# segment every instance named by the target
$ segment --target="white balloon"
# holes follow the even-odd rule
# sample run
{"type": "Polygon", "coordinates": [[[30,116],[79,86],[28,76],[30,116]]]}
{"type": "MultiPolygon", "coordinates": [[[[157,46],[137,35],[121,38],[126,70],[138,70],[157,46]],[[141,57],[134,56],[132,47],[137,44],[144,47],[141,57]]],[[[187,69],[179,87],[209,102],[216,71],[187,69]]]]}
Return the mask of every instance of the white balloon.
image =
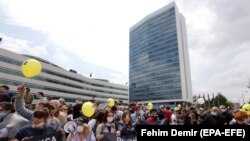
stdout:
{"type": "Polygon", "coordinates": [[[205,102],[206,101],[202,98],[199,98],[197,102],[199,103],[197,104],[204,104],[205,102]]]}

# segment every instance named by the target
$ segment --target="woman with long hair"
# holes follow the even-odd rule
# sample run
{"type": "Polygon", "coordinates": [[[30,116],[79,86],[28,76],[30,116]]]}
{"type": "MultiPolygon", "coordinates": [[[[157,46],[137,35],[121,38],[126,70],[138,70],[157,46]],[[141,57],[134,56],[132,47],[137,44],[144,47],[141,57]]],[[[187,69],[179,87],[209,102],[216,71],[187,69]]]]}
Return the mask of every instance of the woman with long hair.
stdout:
{"type": "Polygon", "coordinates": [[[126,139],[134,139],[136,136],[136,132],[135,128],[132,124],[131,115],[129,111],[127,111],[123,113],[122,118],[122,122],[119,122],[117,125],[118,129],[121,134],[122,137],[126,139]]]}
{"type": "Polygon", "coordinates": [[[97,140],[101,140],[105,137],[105,133],[112,133],[116,135],[118,137],[120,136],[120,132],[119,131],[117,132],[115,123],[114,122],[114,113],[111,111],[106,111],[103,118],[102,122],[98,125],[96,132],[96,138],[97,140]]]}
{"type": "Polygon", "coordinates": [[[78,125],[76,129],[76,132],[70,133],[68,137],[67,136],[67,141],[96,141],[94,134],[92,131],[92,129],[85,123],[78,123],[78,125]]]}

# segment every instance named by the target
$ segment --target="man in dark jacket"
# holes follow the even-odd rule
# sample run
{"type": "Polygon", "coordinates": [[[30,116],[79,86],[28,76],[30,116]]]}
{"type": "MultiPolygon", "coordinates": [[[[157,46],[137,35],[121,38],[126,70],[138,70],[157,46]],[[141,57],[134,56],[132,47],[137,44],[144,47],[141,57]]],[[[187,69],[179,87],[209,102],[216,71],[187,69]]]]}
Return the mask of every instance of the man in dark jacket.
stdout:
{"type": "Polygon", "coordinates": [[[79,97],[76,99],[76,103],[73,107],[73,119],[75,119],[79,117],[81,117],[81,113],[82,103],[82,99],[83,98],[79,97]]]}
{"type": "Polygon", "coordinates": [[[164,105],[160,105],[160,110],[158,112],[159,120],[161,120],[165,118],[165,111],[166,109],[164,105]]]}
{"type": "Polygon", "coordinates": [[[201,125],[224,125],[224,122],[223,124],[221,117],[217,114],[219,113],[219,109],[217,107],[213,107],[211,111],[211,114],[206,117],[201,123],[201,125]]]}
{"type": "Polygon", "coordinates": [[[186,125],[191,125],[191,118],[190,118],[188,113],[186,109],[182,109],[181,112],[181,117],[183,120],[183,124],[186,125]]]}
{"type": "Polygon", "coordinates": [[[223,105],[222,105],[218,108],[220,108],[220,116],[222,120],[225,125],[229,125],[229,124],[233,117],[232,116],[228,111],[226,107],[223,105]]]}

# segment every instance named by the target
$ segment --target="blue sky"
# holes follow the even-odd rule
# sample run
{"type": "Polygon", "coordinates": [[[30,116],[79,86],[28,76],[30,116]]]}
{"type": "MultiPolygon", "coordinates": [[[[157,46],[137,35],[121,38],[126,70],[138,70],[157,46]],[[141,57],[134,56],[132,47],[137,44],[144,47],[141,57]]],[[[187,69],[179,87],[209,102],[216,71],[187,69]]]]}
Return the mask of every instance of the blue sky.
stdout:
{"type": "MultiPolygon", "coordinates": [[[[84,1],[80,0],[71,1],[57,0],[41,0],[37,1],[31,0],[0,0],[0,36],[4,38],[0,47],[14,51],[18,53],[25,54],[35,55],[50,61],[66,69],[74,69],[84,75],[88,75],[93,72],[97,78],[101,78],[108,79],[112,82],[124,84],[128,81],[128,62],[129,40],[129,28],[141,19],[150,13],[164,6],[174,0],[126,0],[122,1],[112,0],[103,1],[99,0],[84,1]]],[[[189,52],[191,67],[193,91],[194,94],[212,93],[221,92],[233,101],[241,101],[243,91],[249,91],[244,94],[246,99],[250,98],[250,91],[246,87],[250,78],[250,38],[249,26],[250,24],[250,11],[247,6],[250,2],[246,0],[240,2],[233,0],[194,0],[190,1],[182,0],[176,0],[179,11],[185,16],[187,27],[189,52]]]]}

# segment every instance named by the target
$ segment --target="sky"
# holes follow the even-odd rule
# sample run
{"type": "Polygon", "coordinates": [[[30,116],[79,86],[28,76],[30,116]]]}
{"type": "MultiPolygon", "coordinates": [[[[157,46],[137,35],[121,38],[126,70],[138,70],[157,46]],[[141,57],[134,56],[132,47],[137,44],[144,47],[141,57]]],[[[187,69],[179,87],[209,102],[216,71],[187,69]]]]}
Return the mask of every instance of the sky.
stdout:
{"type": "MultiPolygon", "coordinates": [[[[0,47],[22,54],[27,54],[37,56],[50,61],[68,70],[73,69],[83,75],[87,76],[92,72],[96,78],[108,79],[111,82],[124,84],[128,81],[129,55],[129,28],[149,14],[166,5],[174,0],[125,0],[121,1],[113,0],[76,0],[72,1],[66,0],[0,0],[0,35],[3,39],[0,45],[0,47]]],[[[250,9],[248,8],[250,1],[246,0],[237,1],[233,0],[175,0],[179,10],[185,17],[186,21],[192,83],[193,95],[204,94],[210,94],[220,92],[234,102],[242,102],[242,94],[246,100],[250,99],[250,90],[246,87],[250,78],[250,9]]]]}

